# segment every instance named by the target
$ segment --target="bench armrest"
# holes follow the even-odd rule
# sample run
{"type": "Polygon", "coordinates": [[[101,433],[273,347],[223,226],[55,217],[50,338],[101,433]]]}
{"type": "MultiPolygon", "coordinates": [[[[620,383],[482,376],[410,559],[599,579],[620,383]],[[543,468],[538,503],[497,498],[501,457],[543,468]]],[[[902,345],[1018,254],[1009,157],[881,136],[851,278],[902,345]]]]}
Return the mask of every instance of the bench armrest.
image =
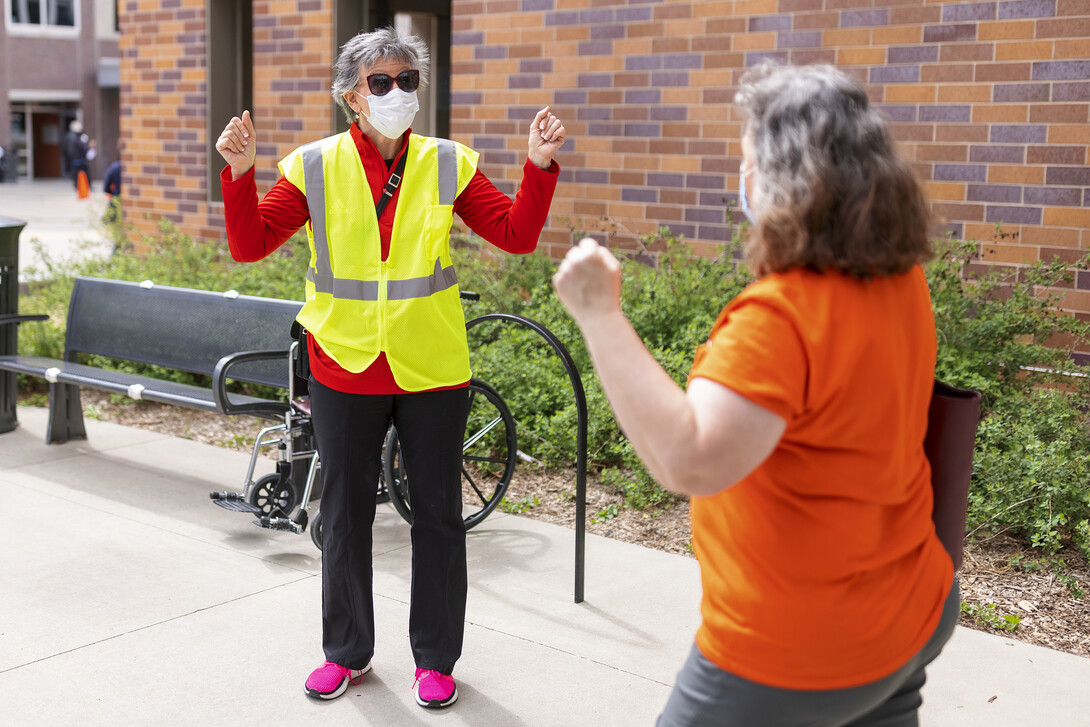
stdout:
{"type": "Polygon", "coordinates": [[[214,400],[219,411],[224,415],[280,416],[288,410],[289,404],[235,404],[230,401],[226,387],[229,370],[235,365],[254,361],[284,359],[285,365],[290,367],[289,350],[277,350],[275,351],[252,351],[236,353],[224,357],[218,361],[214,370],[212,384],[214,400]]]}
{"type": "Polygon", "coordinates": [[[42,314],[29,314],[25,315],[17,314],[5,314],[0,316],[0,325],[18,324],[24,322],[49,320],[49,316],[42,314]]]}

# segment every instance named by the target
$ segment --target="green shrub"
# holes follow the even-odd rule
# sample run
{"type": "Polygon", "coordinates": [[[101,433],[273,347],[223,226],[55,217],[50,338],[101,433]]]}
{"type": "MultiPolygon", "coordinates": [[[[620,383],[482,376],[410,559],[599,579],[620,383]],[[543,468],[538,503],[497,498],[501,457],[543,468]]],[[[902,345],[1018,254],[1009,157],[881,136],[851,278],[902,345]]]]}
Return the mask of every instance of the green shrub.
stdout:
{"type": "Polygon", "coordinates": [[[1084,370],[1071,360],[1071,346],[1058,346],[1057,341],[1086,339],[1086,325],[1057,309],[1058,296],[1050,291],[1070,283],[1071,273],[1063,262],[1039,262],[1021,269],[1017,275],[996,271],[969,276],[978,256],[976,243],[945,241],[928,271],[939,342],[936,376],[952,385],[975,388],[983,393],[982,419],[978,433],[968,514],[969,530],[981,533],[1009,532],[1052,554],[1070,541],[1090,558],[1090,416],[1085,408],[1090,389],[1084,370]]]}

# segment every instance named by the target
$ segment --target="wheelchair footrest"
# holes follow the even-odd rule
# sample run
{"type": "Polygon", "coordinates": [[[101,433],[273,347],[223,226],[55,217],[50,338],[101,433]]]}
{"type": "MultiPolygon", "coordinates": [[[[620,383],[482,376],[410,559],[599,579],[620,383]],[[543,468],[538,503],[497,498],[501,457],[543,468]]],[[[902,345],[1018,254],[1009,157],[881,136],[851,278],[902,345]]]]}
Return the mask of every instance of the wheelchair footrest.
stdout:
{"type": "Polygon", "coordinates": [[[228,492],[211,492],[210,497],[216,505],[230,511],[250,513],[256,513],[261,512],[261,508],[246,502],[240,493],[228,492]]]}
{"type": "Polygon", "coordinates": [[[292,532],[298,534],[302,532],[305,528],[306,524],[293,522],[290,518],[284,517],[279,517],[263,516],[252,523],[263,528],[280,531],[292,532]]]}

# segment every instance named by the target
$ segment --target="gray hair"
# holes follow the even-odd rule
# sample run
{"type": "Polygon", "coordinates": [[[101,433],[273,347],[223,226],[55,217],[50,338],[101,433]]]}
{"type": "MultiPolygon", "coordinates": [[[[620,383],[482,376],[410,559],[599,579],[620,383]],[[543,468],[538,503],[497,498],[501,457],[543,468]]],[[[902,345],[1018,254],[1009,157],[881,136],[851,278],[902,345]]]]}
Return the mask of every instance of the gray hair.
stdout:
{"type": "Polygon", "coordinates": [[[871,105],[860,82],[831,66],[783,66],[763,65],[745,73],[734,101],[747,117],[744,133],[751,135],[757,171],[752,198],[757,221],[746,252],[760,275],[803,265],[822,270],[831,267],[860,278],[900,273],[931,256],[926,201],[908,163],[899,156],[887,125],[871,105]]]}
{"type": "Polygon", "coordinates": [[[384,61],[401,61],[420,72],[420,89],[426,88],[428,83],[430,58],[427,46],[420,38],[412,35],[401,35],[392,26],[370,32],[358,34],[345,43],[333,67],[334,77],[331,92],[334,99],[343,110],[349,123],[354,121],[355,113],[344,99],[344,94],[356,88],[360,81],[360,73],[384,61]]]}

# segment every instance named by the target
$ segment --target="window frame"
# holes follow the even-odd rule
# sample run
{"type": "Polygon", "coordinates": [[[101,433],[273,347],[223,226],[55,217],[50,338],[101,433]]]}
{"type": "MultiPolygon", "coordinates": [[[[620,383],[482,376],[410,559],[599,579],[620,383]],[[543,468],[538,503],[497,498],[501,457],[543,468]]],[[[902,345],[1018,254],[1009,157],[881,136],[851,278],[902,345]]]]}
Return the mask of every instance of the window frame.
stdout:
{"type": "MultiPolygon", "coordinates": [[[[75,38],[79,36],[82,28],[81,0],[73,0],[73,26],[57,25],[52,25],[45,22],[34,23],[26,22],[17,22],[13,20],[13,4],[20,0],[4,0],[5,27],[9,35],[14,36],[46,38],[75,38]]],[[[40,0],[46,7],[46,17],[48,14],[48,4],[57,0],[40,0]]]]}

